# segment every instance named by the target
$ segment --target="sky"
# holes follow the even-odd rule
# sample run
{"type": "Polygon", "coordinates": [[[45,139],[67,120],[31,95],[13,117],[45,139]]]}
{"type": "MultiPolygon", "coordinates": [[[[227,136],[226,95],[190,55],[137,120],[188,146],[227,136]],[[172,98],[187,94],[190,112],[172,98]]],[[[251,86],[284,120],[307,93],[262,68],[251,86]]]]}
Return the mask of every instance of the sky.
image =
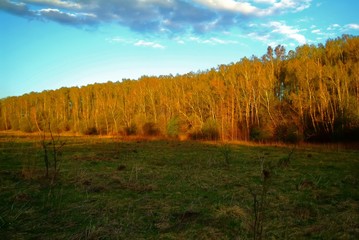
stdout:
{"type": "Polygon", "coordinates": [[[111,81],[115,82],[124,79],[137,79],[143,76],[175,75],[207,70],[221,65],[237,62],[242,58],[254,55],[260,57],[265,54],[268,46],[284,45],[287,51],[301,45],[323,43],[330,38],[335,38],[344,34],[359,35],[359,0],[353,0],[65,0],[0,0],[0,98],[23,95],[25,93],[111,81]]]}

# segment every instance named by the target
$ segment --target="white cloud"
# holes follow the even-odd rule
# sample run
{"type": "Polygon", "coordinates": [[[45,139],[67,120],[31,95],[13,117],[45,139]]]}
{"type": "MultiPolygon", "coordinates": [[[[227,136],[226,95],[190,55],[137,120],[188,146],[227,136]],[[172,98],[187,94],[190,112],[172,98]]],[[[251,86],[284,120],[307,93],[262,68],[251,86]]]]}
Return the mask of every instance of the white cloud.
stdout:
{"type": "Polygon", "coordinates": [[[260,8],[252,4],[248,1],[223,0],[192,0],[202,5],[215,10],[232,12],[241,14],[249,16],[267,16],[277,14],[283,12],[290,11],[294,11],[296,12],[301,11],[309,7],[312,0],[281,0],[277,2],[276,0],[253,0],[254,3],[266,4],[270,5],[265,8],[260,8]]]}
{"type": "Polygon", "coordinates": [[[124,39],[124,38],[116,36],[117,37],[111,37],[113,38],[105,39],[110,43],[118,43],[127,44],[131,44],[134,42],[127,39],[124,39]]]}
{"type": "Polygon", "coordinates": [[[272,32],[273,33],[277,33],[282,35],[290,39],[292,39],[296,41],[301,45],[306,43],[306,39],[304,35],[298,33],[301,31],[298,29],[296,29],[281,22],[273,21],[268,24],[265,24],[263,25],[273,29],[272,32]]]}
{"type": "Polygon", "coordinates": [[[330,31],[335,30],[341,27],[339,24],[332,24],[326,29],[330,31]]]}
{"type": "Polygon", "coordinates": [[[232,40],[224,40],[217,38],[211,38],[210,40],[215,43],[222,44],[222,45],[231,44],[235,44],[239,42],[232,40]]]}
{"type": "Polygon", "coordinates": [[[272,37],[268,34],[263,35],[259,35],[259,34],[255,32],[252,32],[246,35],[249,37],[249,38],[258,40],[265,43],[268,43],[270,38],[272,37]]]}
{"type": "Polygon", "coordinates": [[[162,49],[166,48],[164,46],[158,43],[152,42],[150,41],[141,40],[137,41],[135,44],[134,42],[134,46],[150,47],[155,48],[162,49]]]}
{"type": "Polygon", "coordinates": [[[237,44],[238,44],[238,41],[232,40],[224,40],[219,38],[213,37],[205,39],[200,38],[198,37],[194,37],[192,36],[187,39],[190,41],[195,42],[201,44],[218,45],[218,44],[220,45],[237,44]]]}
{"type": "Polygon", "coordinates": [[[178,37],[177,37],[173,39],[175,42],[182,45],[186,43],[185,42],[182,38],[178,37]]]}
{"type": "Polygon", "coordinates": [[[147,47],[159,49],[165,49],[165,45],[164,47],[162,44],[154,42],[141,39],[141,40],[132,39],[128,39],[118,36],[116,36],[111,38],[106,39],[106,41],[112,44],[113,44],[132,45],[138,47],[147,47]]]}
{"type": "Polygon", "coordinates": [[[359,24],[348,24],[344,27],[354,30],[359,30],[359,24]]]}
{"type": "Polygon", "coordinates": [[[314,21],[314,18],[310,17],[307,16],[307,17],[302,18],[297,21],[300,23],[309,23],[314,21]]]}
{"type": "Polygon", "coordinates": [[[45,16],[49,19],[55,19],[62,22],[66,22],[67,21],[72,22],[76,17],[76,15],[72,13],[66,13],[61,11],[57,9],[48,8],[46,9],[41,9],[37,12],[43,16],[45,16]]]}
{"type": "Polygon", "coordinates": [[[210,8],[218,10],[222,10],[234,12],[238,12],[247,15],[251,15],[260,12],[260,10],[249,3],[247,2],[239,2],[232,0],[193,0],[201,4],[210,8]]]}
{"type": "Polygon", "coordinates": [[[320,34],[321,32],[321,30],[317,29],[315,29],[311,31],[312,33],[316,34],[320,34]]]}
{"type": "Polygon", "coordinates": [[[271,4],[277,3],[276,2],[276,0],[252,0],[256,3],[271,4]]]}
{"type": "Polygon", "coordinates": [[[67,14],[69,16],[76,17],[76,15],[74,14],[69,13],[65,13],[57,9],[48,8],[46,9],[41,9],[37,12],[44,13],[52,13],[63,14],[67,14]]]}
{"type": "Polygon", "coordinates": [[[295,7],[295,12],[299,12],[304,10],[310,7],[311,5],[311,1],[313,0],[306,0],[302,2],[304,3],[295,7]]]}
{"type": "Polygon", "coordinates": [[[85,22],[93,22],[97,20],[97,16],[95,14],[89,13],[85,13],[77,12],[73,13],[69,12],[65,12],[61,10],[54,8],[45,8],[43,9],[37,10],[35,13],[37,16],[42,17],[47,20],[51,20],[60,23],[70,25],[81,25],[85,22]]]}
{"type": "Polygon", "coordinates": [[[36,4],[50,6],[62,8],[65,8],[80,9],[81,7],[82,6],[78,3],[73,2],[71,1],[53,0],[23,0],[23,2],[32,4],[36,4]]]}

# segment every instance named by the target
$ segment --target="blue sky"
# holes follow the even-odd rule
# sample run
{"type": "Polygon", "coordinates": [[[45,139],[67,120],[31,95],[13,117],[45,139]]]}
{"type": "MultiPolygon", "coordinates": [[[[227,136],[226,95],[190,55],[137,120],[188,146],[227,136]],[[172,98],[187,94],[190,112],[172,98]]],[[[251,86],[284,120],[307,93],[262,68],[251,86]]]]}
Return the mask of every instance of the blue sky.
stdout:
{"type": "Polygon", "coordinates": [[[119,81],[125,78],[136,79],[144,75],[154,75],[181,74],[193,71],[204,70],[223,64],[239,61],[242,57],[255,55],[259,57],[266,53],[267,46],[285,45],[287,51],[303,44],[325,43],[326,39],[348,34],[359,35],[359,0],[353,0],[66,0],[0,0],[0,98],[20,95],[33,91],[39,92],[48,89],[56,89],[62,87],[81,86],[97,82],[119,81]]]}

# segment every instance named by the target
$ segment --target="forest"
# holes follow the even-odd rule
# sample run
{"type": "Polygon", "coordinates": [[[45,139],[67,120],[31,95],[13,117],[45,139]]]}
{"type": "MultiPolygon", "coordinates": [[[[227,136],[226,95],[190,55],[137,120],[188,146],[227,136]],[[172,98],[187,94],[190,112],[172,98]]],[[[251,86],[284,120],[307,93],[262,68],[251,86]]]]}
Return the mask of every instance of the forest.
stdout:
{"type": "Polygon", "coordinates": [[[8,97],[0,100],[0,131],[10,130],[28,132],[36,132],[49,131],[59,133],[83,134],[88,135],[153,136],[189,139],[258,141],[263,142],[277,141],[290,142],[359,141],[359,36],[344,35],[334,39],[328,39],[325,44],[311,45],[303,45],[287,52],[284,46],[268,47],[267,52],[261,57],[253,56],[227,65],[223,65],[204,71],[193,72],[182,75],[144,76],[137,80],[124,79],[117,82],[98,83],[81,87],[62,88],[57,90],[49,90],[38,93],[33,92],[17,97],[8,97]]]}

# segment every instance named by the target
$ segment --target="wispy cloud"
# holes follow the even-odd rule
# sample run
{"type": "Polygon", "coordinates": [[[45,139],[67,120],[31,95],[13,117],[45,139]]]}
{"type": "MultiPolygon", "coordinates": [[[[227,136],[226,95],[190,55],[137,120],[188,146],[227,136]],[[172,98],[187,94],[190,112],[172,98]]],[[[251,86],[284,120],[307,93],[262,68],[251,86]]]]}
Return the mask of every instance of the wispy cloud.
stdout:
{"type": "MultiPolygon", "coordinates": [[[[194,42],[201,44],[218,45],[219,45],[238,44],[239,42],[235,40],[219,39],[221,38],[213,37],[208,38],[196,37],[192,36],[188,38],[187,41],[194,42]]],[[[185,41],[182,40],[183,44],[185,41]]]]}
{"type": "Polygon", "coordinates": [[[330,31],[339,29],[341,26],[338,24],[331,24],[328,28],[327,26],[327,30],[330,31]]]}
{"type": "Polygon", "coordinates": [[[302,29],[298,27],[288,25],[286,22],[282,21],[281,22],[277,21],[270,21],[272,22],[259,24],[252,23],[248,25],[251,31],[243,35],[243,37],[251,39],[256,40],[266,45],[275,46],[279,44],[284,45],[294,46],[306,44],[308,41],[302,33],[306,31],[306,29],[302,29]]]}
{"type": "Polygon", "coordinates": [[[163,45],[157,42],[140,39],[130,39],[124,38],[117,36],[113,37],[108,39],[106,39],[108,43],[114,44],[131,45],[137,47],[146,47],[158,49],[163,49],[167,48],[163,45]]]}
{"type": "Polygon", "coordinates": [[[272,33],[280,34],[281,35],[287,38],[295,40],[298,44],[304,44],[307,42],[305,36],[301,34],[300,33],[301,30],[285,24],[286,23],[281,22],[273,21],[268,24],[264,25],[272,29],[272,33]]]}
{"type": "Polygon", "coordinates": [[[121,0],[10,0],[0,0],[0,9],[9,13],[29,18],[52,21],[69,25],[80,26],[99,25],[103,23],[116,23],[129,28],[135,31],[144,32],[174,34],[180,32],[205,33],[211,31],[223,31],[234,27],[239,28],[245,26],[249,19],[274,15],[290,12],[302,11],[310,6],[311,0],[246,0],[242,1],[230,0],[121,0]]]}
{"type": "Polygon", "coordinates": [[[70,1],[54,0],[23,0],[22,2],[34,5],[44,6],[51,7],[65,8],[74,9],[80,9],[81,7],[82,6],[78,3],[70,1]]]}
{"type": "Polygon", "coordinates": [[[161,44],[149,41],[141,40],[137,41],[135,44],[134,42],[134,46],[150,47],[153,48],[163,49],[166,47],[162,45],[161,44]]]}
{"type": "Polygon", "coordinates": [[[35,12],[30,10],[26,4],[21,2],[12,2],[5,0],[0,0],[0,10],[2,10],[11,14],[12,14],[25,17],[33,17],[35,16],[35,12]]]}
{"type": "Polygon", "coordinates": [[[329,25],[326,29],[327,33],[327,35],[337,35],[338,32],[344,34],[349,32],[358,31],[359,29],[359,24],[353,23],[348,24],[344,25],[342,25],[335,23],[337,24],[333,24],[329,25]]]}
{"type": "Polygon", "coordinates": [[[254,39],[264,43],[268,43],[269,42],[271,37],[270,34],[266,34],[262,35],[256,32],[250,32],[252,33],[248,33],[247,36],[248,37],[252,39],[254,39]]]}
{"type": "Polygon", "coordinates": [[[311,31],[311,32],[315,34],[320,34],[318,35],[322,34],[320,29],[315,29],[311,31]]]}
{"type": "MultiPolygon", "coordinates": [[[[181,44],[181,45],[189,43],[195,43],[207,45],[214,45],[212,46],[219,45],[240,44],[240,42],[236,40],[228,39],[224,39],[216,37],[212,37],[206,38],[204,36],[200,36],[190,35],[191,36],[180,37],[176,37],[172,39],[173,43],[181,44]]],[[[138,47],[147,47],[160,49],[164,49],[167,47],[166,46],[160,43],[153,41],[141,39],[128,39],[116,36],[111,38],[106,39],[107,42],[114,44],[130,45],[138,47]]]]}
{"type": "Polygon", "coordinates": [[[276,0],[254,0],[254,2],[259,3],[268,4],[272,4],[276,3],[276,0]]]}
{"type": "Polygon", "coordinates": [[[359,30],[359,24],[348,24],[344,27],[354,30],[359,30]]]}
{"type": "Polygon", "coordinates": [[[116,36],[111,38],[105,39],[108,41],[106,42],[113,43],[129,44],[131,44],[135,41],[133,41],[120,37],[116,36]]]}
{"type": "Polygon", "coordinates": [[[215,10],[222,11],[226,11],[230,12],[237,13],[247,16],[267,16],[284,12],[291,11],[302,11],[310,6],[311,0],[283,0],[279,1],[273,0],[260,0],[246,1],[224,0],[193,0],[202,5],[215,10]],[[255,3],[266,4],[269,6],[263,8],[257,7],[255,3]]]}

